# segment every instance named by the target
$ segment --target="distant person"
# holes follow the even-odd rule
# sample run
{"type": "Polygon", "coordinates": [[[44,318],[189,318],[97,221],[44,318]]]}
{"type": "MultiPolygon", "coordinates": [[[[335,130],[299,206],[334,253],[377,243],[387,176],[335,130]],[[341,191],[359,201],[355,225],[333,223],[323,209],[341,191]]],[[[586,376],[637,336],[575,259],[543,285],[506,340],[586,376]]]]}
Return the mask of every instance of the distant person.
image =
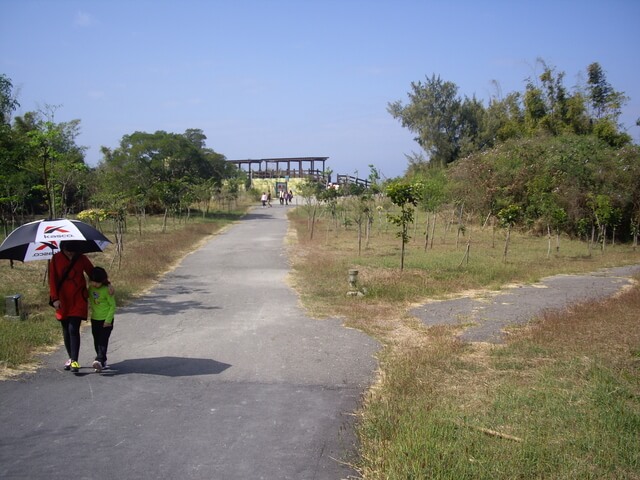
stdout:
{"type": "Polygon", "coordinates": [[[279,201],[281,205],[284,205],[285,197],[285,190],[281,188],[279,192],[279,201]]]}
{"type": "Polygon", "coordinates": [[[75,373],[79,371],[80,367],[78,360],[80,345],[80,327],[82,320],[87,320],[88,308],[88,295],[85,274],[90,275],[94,268],[91,262],[84,254],[80,253],[80,242],[70,241],[63,241],[60,245],[60,251],[52,256],[49,267],[49,279],[50,303],[56,310],[56,316],[62,327],[64,344],[69,358],[64,366],[64,370],[70,370],[75,373]]]}
{"type": "Polygon", "coordinates": [[[289,205],[292,202],[293,198],[293,193],[290,189],[287,195],[287,201],[289,205]]]}
{"type": "Polygon", "coordinates": [[[263,208],[267,207],[266,206],[267,201],[267,197],[266,192],[263,192],[261,197],[262,207],[263,208]]]}
{"type": "Polygon", "coordinates": [[[100,267],[95,267],[89,276],[89,302],[91,310],[91,326],[96,356],[92,366],[96,372],[100,372],[105,369],[109,368],[107,361],[107,354],[109,339],[113,330],[114,317],[116,306],[115,297],[110,285],[106,270],[100,267]]]}
{"type": "Polygon", "coordinates": [[[272,207],[271,202],[271,193],[270,190],[267,194],[267,205],[268,207],[272,207]]]}

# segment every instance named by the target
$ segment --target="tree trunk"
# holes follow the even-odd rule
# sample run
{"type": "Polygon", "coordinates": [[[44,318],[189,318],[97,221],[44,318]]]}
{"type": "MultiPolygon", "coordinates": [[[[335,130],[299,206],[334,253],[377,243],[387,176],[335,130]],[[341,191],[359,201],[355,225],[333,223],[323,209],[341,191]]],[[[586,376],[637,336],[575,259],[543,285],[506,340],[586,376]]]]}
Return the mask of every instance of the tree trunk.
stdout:
{"type": "Polygon", "coordinates": [[[495,220],[492,220],[492,249],[495,249],[495,239],[496,231],[495,224],[495,220]]]}
{"type": "Polygon", "coordinates": [[[310,240],[314,240],[313,239],[315,224],[315,220],[316,216],[317,206],[315,203],[313,208],[311,222],[310,236],[310,240]]]}
{"type": "Polygon", "coordinates": [[[426,213],[425,231],[424,252],[426,252],[428,247],[429,241],[429,237],[430,221],[429,212],[426,213]]]}
{"type": "Polygon", "coordinates": [[[433,223],[432,228],[430,245],[430,249],[433,249],[433,245],[435,234],[436,223],[437,217],[437,212],[438,211],[434,210],[433,223]]]}
{"type": "Polygon", "coordinates": [[[403,235],[401,249],[401,266],[400,270],[403,271],[404,265],[405,247],[405,242],[404,237],[407,235],[403,235]]]}
{"type": "Polygon", "coordinates": [[[457,229],[456,242],[456,250],[457,250],[459,243],[459,239],[462,228],[462,219],[464,207],[464,202],[460,207],[460,212],[459,212],[457,229]]]}
{"type": "Polygon", "coordinates": [[[168,213],[168,208],[165,208],[164,214],[163,217],[162,229],[162,233],[164,233],[166,232],[166,228],[168,213]]]}
{"type": "Polygon", "coordinates": [[[510,224],[507,230],[507,233],[503,255],[503,262],[506,263],[507,259],[508,248],[510,239],[511,226],[510,224]]]}
{"type": "Polygon", "coordinates": [[[481,231],[485,231],[484,230],[490,218],[491,214],[491,212],[490,211],[486,218],[483,224],[481,231]]]}
{"type": "Polygon", "coordinates": [[[547,258],[550,258],[551,246],[551,236],[550,227],[551,226],[547,225],[547,231],[548,243],[547,258]]]}
{"type": "Polygon", "coordinates": [[[458,267],[462,266],[466,259],[466,265],[468,265],[470,253],[470,238],[469,238],[466,245],[465,253],[458,267]]]}

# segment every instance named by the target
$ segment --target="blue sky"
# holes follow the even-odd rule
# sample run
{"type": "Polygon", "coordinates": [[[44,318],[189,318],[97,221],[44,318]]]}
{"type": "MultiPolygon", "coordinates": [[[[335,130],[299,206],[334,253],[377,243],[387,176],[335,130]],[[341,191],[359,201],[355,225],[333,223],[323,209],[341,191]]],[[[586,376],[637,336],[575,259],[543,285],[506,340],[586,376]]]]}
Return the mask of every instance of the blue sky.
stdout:
{"type": "Polygon", "coordinates": [[[123,135],[137,131],[182,133],[190,127],[204,130],[208,146],[230,159],[318,156],[329,156],[327,164],[335,173],[368,175],[371,163],[387,178],[401,175],[407,167],[405,155],[420,151],[411,134],[387,113],[387,103],[406,99],[412,83],[435,74],[458,85],[460,96],[475,96],[485,101],[496,92],[493,81],[497,81],[503,94],[524,90],[526,79],[541,74],[538,57],[565,74],[565,85],[569,88],[584,82],[587,65],[599,61],[613,87],[630,97],[621,119],[637,143],[640,136],[635,120],[640,117],[640,0],[527,1],[303,0],[172,0],[0,0],[0,71],[12,80],[21,105],[17,115],[56,104],[55,121],[81,120],[80,145],[88,146],[87,162],[95,166],[101,159],[100,146],[116,147],[123,135]]]}

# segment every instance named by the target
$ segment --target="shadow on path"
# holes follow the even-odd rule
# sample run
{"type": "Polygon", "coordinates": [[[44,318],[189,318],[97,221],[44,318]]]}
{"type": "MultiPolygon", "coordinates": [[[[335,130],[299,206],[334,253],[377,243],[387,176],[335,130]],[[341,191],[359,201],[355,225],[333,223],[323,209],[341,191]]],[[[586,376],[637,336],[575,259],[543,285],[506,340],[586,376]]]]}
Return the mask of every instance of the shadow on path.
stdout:
{"type": "Polygon", "coordinates": [[[193,376],[219,374],[232,366],[226,363],[216,361],[211,359],[178,357],[154,357],[152,358],[128,359],[111,365],[110,370],[105,370],[102,375],[144,374],[157,375],[171,377],[193,376]]]}
{"type": "Polygon", "coordinates": [[[158,291],[148,295],[142,299],[122,309],[122,312],[131,313],[138,315],[160,315],[173,316],[178,314],[195,310],[216,310],[222,308],[217,306],[205,306],[202,302],[189,300],[185,301],[177,302],[166,301],[163,292],[158,291]]]}

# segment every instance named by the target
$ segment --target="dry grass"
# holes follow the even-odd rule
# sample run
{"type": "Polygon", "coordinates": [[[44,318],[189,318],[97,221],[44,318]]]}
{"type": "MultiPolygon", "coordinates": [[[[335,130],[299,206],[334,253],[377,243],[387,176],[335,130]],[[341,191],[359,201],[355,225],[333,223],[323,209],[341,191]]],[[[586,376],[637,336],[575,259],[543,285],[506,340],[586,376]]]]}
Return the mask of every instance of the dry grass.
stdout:
{"type": "Polygon", "coordinates": [[[515,331],[507,346],[471,345],[455,341],[450,328],[436,327],[415,334],[422,339],[385,349],[380,358],[383,372],[379,383],[369,392],[359,428],[362,456],[359,470],[366,479],[437,478],[484,478],[488,479],[537,478],[572,479],[576,478],[627,479],[639,478],[640,446],[637,441],[640,430],[640,288],[636,286],[619,297],[605,302],[582,305],[569,312],[548,315],[529,327],[515,331]]]}
{"type": "Polygon", "coordinates": [[[434,248],[424,251],[422,241],[411,241],[403,272],[399,272],[399,240],[383,225],[373,233],[369,246],[358,256],[355,230],[334,229],[333,224],[319,222],[313,242],[308,239],[307,219],[292,215],[292,224],[298,234],[299,245],[293,250],[293,281],[310,313],[319,317],[342,317],[346,324],[372,334],[386,346],[379,355],[381,369],[378,380],[368,393],[358,429],[361,445],[361,461],[357,466],[364,479],[448,478],[490,479],[537,478],[639,478],[640,450],[637,440],[640,433],[639,367],[640,359],[640,308],[638,287],[602,304],[595,303],[545,317],[531,326],[513,331],[507,346],[465,344],[456,340],[453,327],[426,327],[405,314],[410,307],[450,295],[473,294],[521,282],[533,282],[552,274],[588,272],[611,266],[640,263],[640,254],[626,245],[608,246],[604,253],[595,249],[589,257],[586,243],[563,238],[560,252],[547,257],[547,239],[514,233],[507,262],[502,261],[503,234],[468,226],[465,234],[472,237],[469,263],[462,262],[468,236],[456,245],[455,234],[437,235],[434,248]],[[359,288],[367,292],[364,297],[348,297],[347,271],[353,268],[359,270],[359,288]]]}

